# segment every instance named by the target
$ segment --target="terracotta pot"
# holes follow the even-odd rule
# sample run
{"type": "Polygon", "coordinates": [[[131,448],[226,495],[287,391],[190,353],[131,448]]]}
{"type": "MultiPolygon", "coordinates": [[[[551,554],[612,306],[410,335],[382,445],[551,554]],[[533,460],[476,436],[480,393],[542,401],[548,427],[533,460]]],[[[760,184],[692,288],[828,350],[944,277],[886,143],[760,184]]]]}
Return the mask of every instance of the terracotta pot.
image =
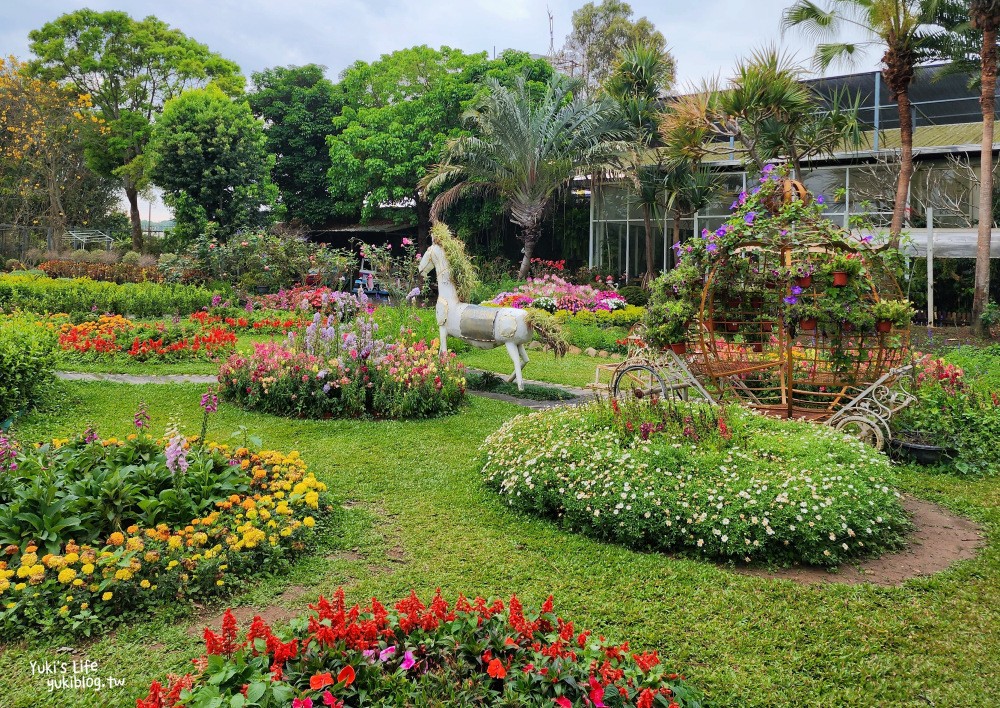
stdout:
{"type": "Polygon", "coordinates": [[[841,271],[834,271],[832,275],[833,275],[833,283],[834,287],[843,287],[847,286],[848,282],[848,273],[841,271]]]}
{"type": "Polygon", "coordinates": [[[779,288],[779,282],[775,280],[765,280],[765,287],[769,290],[775,290],[779,288]]]}
{"type": "Polygon", "coordinates": [[[841,323],[841,331],[847,333],[853,332],[855,326],[850,322],[845,322],[847,321],[841,323]]]}
{"type": "Polygon", "coordinates": [[[728,298],[727,301],[727,305],[730,307],[737,307],[741,304],[739,299],[737,298],[728,298]]]}
{"type": "Polygon", "coordinates": [[[754,352],[761,353],[763,350],[763,344],[760,342],[753,342],[752,347],[754,352]]]}
{"type": "Polygon", "coordinates": [[[799,323],[802,330],[809,331],[815,330],[817,325],[817,320],[813,317],[801,319],[799,323]]]}
{"type": "Polygon", "coordinates": [[[759,296],[751,297],[751,307],[756,310],[762,309],[763,304],[763,298],[759,296]]]}
{"type": "Polygon", "coordinates": [[[320,281],[320,274],[308,274],[305,281],[307,286],[314,286],[319,285],[320,281]]]}
{"type": "Polygon", "coordinates": [[[739,329],[739,322],[726,322],[726,329],[731,332],[737,332],[739,329]]]}
{"type": "Polygon", "coordinates": [[[876,328],[877,332],[882,333],[890,333],[892,329],[892,322],[889,320],[879,320],[876,324],[876,328]]]}
{"type": "Polygon", "coordinates": [[[670,343],[669,347],[674,353],[678,355],[685,355],[687,350],[686,346],[686,342],[670,343]]]}
{"type": "Polygon", "coordinates": [[[761,322],[761,331],[765,333],[771,333],[773,330],[773,322],[761,322]]]}
{"type": "Polygon", "coordinates": [[[812,280],[812,275],[806,275],[808,276],[798,277],[795,278],[796,285],[802,288],[807,288],[811,286],[812,280]]]}

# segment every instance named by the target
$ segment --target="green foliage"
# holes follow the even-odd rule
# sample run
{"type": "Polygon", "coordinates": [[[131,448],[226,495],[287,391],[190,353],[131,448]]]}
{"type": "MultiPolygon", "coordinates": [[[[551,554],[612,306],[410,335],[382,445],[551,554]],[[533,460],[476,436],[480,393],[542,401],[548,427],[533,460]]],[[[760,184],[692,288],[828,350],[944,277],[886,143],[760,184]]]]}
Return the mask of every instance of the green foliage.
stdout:
{"type": "Polygon", "coordinates": [[[0,423],[4,423],[4,428],[12,416],[33,406],[37,403],[46,385],[53,380],[55,364],[55,338],[53,334],[28,319],[18,318],[5,318],[0,324],[0,423]]]}
{"type": "Polygon", "coordinates": [[[472,390],[499,393],[521,398],[544,401],[562,401],[577,398],[574,394],[558,388],[533,384],[525,384],[523,390],[519,390],[515,383],[507,382],[494,372],[485,371],[481,373],[471,373],[466,376],[468,388],[472,390]]]}
{"type": "Polygon", "coordinates": [[[308,225],[321,225],[342,214],[342,206],[330,197],[328,172],[333,168],[326,139],[334,133],[333,121],[339,115],[343,101],[340,90],[324,76],[324,68],[312,63],[304,66],[277,67],[253,73],[254,90],[247,97],[255,115],[264,121],[267,151],[276,157],[271,179],[280,190],[280,202],[287,218],[308,225]]]}
{"type": "Polygon", "coordinates": [[[914,313],[912,305],[908,300],[880,300],[872,305],[871,310],[871,314],[875,321],[889,321],[898,326],[908,325],[912,319],[914,313]]]}
{"type": "Polygon", "coordinates": [[[625,299],[628,304],[643,307],[649,302],[650,296],[649,292],[644,288],[637,286],[626,286],[618,290],[619,295],[625,299]]]}
{"type": "Polygon", "coordinates": [[[180,247],[204,232],[208,222],[218,224],[220,236],[225,238],[240,230],[256,228],[265,224],[272,218],[267,210],[277,197],[277,189],[269,180],[275,157],[267,152],[262,122],[254,117],[247,102],[233,101],[217,87],[188,91],[167,103],[155,126],[149,147],[151,166],[149,175],[152,182],[164,190],[164,201],[174,209],[177,226],[174,236],[180,247]]]}
{"type": "Polygon", "coordinates": [[[561,526],[636,549],[648,549],[721,559],[835,565],[853,558],[898,548],[909,525],[892,485],[894,478],[888,461],[865,444],[830,429],[808,423],[780,421],[735,407],[723,409],[677,403],[638,401],[626,403],[613,401],[516,417],[488,439],[482,449],[483,473],[487,486],[501,494],[510,508],[557,520],[561,526]]]}
{"type": "Polygon", "coordinates": [[[26,274],[0,276],[0,306],[6,310],[19,309],[39,313],[89,314],[94,311],[102,313],[127,314],[139,317],[158,317],[171,314],[186,315],[210,304],[213,293],[205,288],[175,284],[137,283],[117,284],[86,279],[58,280],[26,274]]]}

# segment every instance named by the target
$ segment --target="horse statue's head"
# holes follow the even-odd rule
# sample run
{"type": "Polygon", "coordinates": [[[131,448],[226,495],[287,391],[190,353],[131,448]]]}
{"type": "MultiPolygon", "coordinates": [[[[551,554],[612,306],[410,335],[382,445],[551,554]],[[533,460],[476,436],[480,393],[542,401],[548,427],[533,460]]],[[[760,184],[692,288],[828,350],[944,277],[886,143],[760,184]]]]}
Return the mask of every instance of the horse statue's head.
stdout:
{"type": "Polygon", "coordinates": [[[421,259],[418,267],[418,271],[422,277],[427,277],[432,270],[439,268],[439,264],[444,257],[444,253],[442,247],[436,243],[432,243],[426,250],[421,259]]]}

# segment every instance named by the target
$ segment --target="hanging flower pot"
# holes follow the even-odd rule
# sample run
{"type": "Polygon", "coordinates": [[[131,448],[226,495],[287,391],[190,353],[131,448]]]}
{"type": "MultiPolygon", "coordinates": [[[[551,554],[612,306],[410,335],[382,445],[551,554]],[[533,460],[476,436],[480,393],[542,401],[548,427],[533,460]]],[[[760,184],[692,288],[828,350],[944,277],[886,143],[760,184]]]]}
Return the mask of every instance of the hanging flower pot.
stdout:
{"type": "Polygon", "coordinates": [[[833,279],[833,287],[846,287],[848,284],[848,276],[847,272],[843,271],[835,271],[832,273],[833,279]]]}
{"type": "Polygon", "coordinates": [[[734,321],[726,322],[726,329],[731,332],[737,332],[739,329],[739,323],[734,321]]]}
{"type": "Polygon", "coordinates": [[[853,323],[847,321],[841,322],[841,332],[848,333],[853,332],[854,328],[853,323]]]}
{"type": "Polygon", "coordinates": [[[778,280],[774,279],[765,279],[765,285],[766,289],[771,290],[775,290],[779,288],[780,284],[778,280]]]}
{"type": "Polygon", "coordinates": [[[763,343],[761,342],[754,342],[752,345],[753,351],[757,353],[761,353],[763,350],[763,343]]]}
{"type": "Polygon", "coordinates": [[[876,328],[877,332],[882,333],[890,333],[892,329],[892,321],[887,319],[885,320],[879,320],[876,324],[876,328]]]}
{"type": "Polygon", "coordinates": [[[727,305],[732,308],[739,307],[740,303],[740,299],[735,297],[731,297],[727,299],[727,305]]]}
{"type": "Polygon", "coordinates": [[[799,323],[802,330],[807,331],[812,331],[816,329],[817,325],[817,319],[814,317],[809,317],[805,318],[802,318],[799,323]]]}
{"type": "Polygon", "coordinates": [[[773,331],[773,327],[774,323],[769,321],[761,322],[761,331],[764,333],[770,333],[773,331]]]}
{"type": "Polygon", "coordinates": [[[795,280],[797,286],[803,288],[807,288],[811,286],[812,280],[812,274],[804,276],[796,277],[795,280]]]}
{"type": "Polygon", "coordinates": [[[763,298],[760,296],[755,296],[751,298],[751,305],[754,310],[760,310],[763,306],[763,298]]]}
{"type": "Polygon", "coordinates": [[[687,349],[686,342],[682,342],[672,343],[669,346],[670,350],[675,354],[680,355],[686,354],[687,349]]]}

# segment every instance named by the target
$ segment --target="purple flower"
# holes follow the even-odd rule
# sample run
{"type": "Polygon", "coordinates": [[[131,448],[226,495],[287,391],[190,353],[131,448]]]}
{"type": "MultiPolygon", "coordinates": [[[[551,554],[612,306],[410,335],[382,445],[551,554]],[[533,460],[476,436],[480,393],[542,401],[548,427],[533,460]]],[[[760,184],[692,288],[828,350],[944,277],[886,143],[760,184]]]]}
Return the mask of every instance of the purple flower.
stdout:
{"type": "Polygon", "coordinates": [[[762,174],[766,175],[771,173],[774,169],[774,165],[772,164],[768,164],[764,166],[762,170],[762,174]]]}
{"type": "Polygon", "coordinates": [[[406,651],[404,655],[404,659],[400,665],[403,670],[408,670],[413,667],[416,662],[413,653],[410,651],[406,651]]]}
{"type": "Polygon", "coordinates": [[[380,652],[379,657],[379,661],[384,662],[386,661],[394,655],[396,651],[396,646],[390,646],[380,652]]]}
{"type": "Polygon", "coordinates": [[[715,234],[720,237],[725,236],[727,232],[727,230],[724,225],[715,230],[715,234]]]}
{"type": "Polygon", "coordinates": [[[860,238],[861,243],[867,244],[872,243],[873,239],[872,235],[868,234],[865,235],[860,238]]]}
{"type": "Polygon", "coordinates": [[[252,301],[248,300],[244,308],[246,312],[253,312],[253,305],[252,301]]]}
{"type": "Polygon", "coordinates": [[[165,450],[166,460],[166,467],[171,473],[186,472],[189,465],[184,447],[185,439],[176,433],[170,440],[165,450]]]}
{"type": "Polygon", "coordinates": [[[136,428],[140,430],[149,426],[150,418],[145,403],[140,403],[139,408],[134,415],[134,424],[136,428]]]}
{"type": "Polygon", "coordinates": [[[816,202],[821,205],[825,203],[825,199],[823,195],[821,194],[816,196],[816,202]]]}
{"type": "Polygon", "coordinates": [[[753,223],[754,219],[755,219],[756,213],[751,211],[746,214],[744,218],[745,223],[749,225],[753,223]]]}
{"type": "Polygon", "coordinates": [[[84,442],[88,444],[97,441],[99,437],[96,431],[92,428],[88,427],[84,433],[84,442]]]}
{"type": "Polygon", "coordinates": [[[783,298],[784,302],[789,305],[793,305],[797,303],[799,299],[795,296],[787,296],[783,298]]]}
{"type": "Polygon", "coordinates": [[[747,193],[745,191],[741,191],[738,196],[738,201],[739,205],[743,205],[746,201],[747,197],[747,193]]]}
{"type": "Polygon", "coordinates": [[[206,414],[215,413],[218,409],[218,398],[213,388],[211,388],[202,395],[200,404],[206,414]]]}
{"type": "Polygon", "coordinates": [[[801,294],[802,292],[802,288],[798,286],[793,286],[791,289],[791,294],[797,296],[801,294]]]}
{"type": "Polygon", "coordinates": [[[706,247],[706,251],[710,252],[714,252],[718,250],[718,246],[717,244],[713,242],[714,243],[709,243],[706,247]]]}
{"type": "Polygon", "coordinates": [[[222,300],[221,295],[215,294],[211,299],[211,307],[217,307],[221,304],[222,300]]]}

